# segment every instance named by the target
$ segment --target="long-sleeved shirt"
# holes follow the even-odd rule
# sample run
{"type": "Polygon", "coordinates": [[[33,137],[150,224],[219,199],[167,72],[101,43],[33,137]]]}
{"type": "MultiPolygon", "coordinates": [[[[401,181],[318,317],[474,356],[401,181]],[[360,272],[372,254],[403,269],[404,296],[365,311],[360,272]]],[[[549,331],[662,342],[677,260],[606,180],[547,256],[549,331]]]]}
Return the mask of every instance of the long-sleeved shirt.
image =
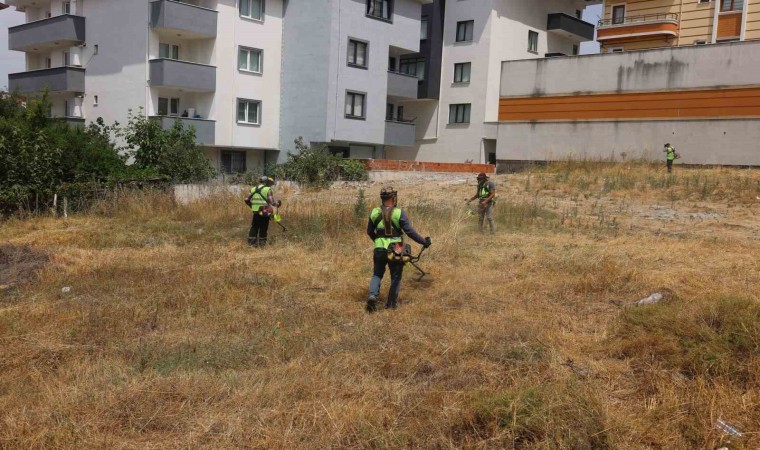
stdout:
{"type": "MultiPolygon", "coordinates": [[[[406,213],[402,209],[401,214],[399,221],[399,224],[403,232],[413,240],[422,246],[425,242],[425,239],[414,229],[406,213]]],[[[367,234],[373,241],[378,237],[376,233],[376,227],[370,218],[367,227],[367,234]]]]}

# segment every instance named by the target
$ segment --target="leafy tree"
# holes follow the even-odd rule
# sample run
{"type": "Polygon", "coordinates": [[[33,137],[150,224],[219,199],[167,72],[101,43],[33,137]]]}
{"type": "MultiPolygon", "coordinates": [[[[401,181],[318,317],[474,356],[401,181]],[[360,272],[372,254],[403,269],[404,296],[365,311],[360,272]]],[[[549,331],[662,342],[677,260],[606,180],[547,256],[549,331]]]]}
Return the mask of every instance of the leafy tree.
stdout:
{"type": "Polygon", "coordinates": [[[358,181],[367,180],[367,172],[364,166],[359,161],[340,158],[332,154],[325,144],[319,143],[305,144],[302,137],[295,140],[296,153],[289,153],[287,161],[283,164],[274,167],[273,172],[277,177],[298,182],[309,185],[324,187],[337,180],[358,181]]]}
{"type": "Polygon", "coordinates": [[[193,127],[185,128],[182,121],[176,121],[172,128],[164,130],[159,122],[150,119],[141,114],[135,115],[130,111],[127,127],[123,132],[124,138],[128,145],[129,155],[134,158],[134,165],[139,169],[153,169],[159,174],[167,177],[176,182],[192,182],[205,181],[214,176],[215,171],[210,162],[196,143],[195,131],[193,127]]]}

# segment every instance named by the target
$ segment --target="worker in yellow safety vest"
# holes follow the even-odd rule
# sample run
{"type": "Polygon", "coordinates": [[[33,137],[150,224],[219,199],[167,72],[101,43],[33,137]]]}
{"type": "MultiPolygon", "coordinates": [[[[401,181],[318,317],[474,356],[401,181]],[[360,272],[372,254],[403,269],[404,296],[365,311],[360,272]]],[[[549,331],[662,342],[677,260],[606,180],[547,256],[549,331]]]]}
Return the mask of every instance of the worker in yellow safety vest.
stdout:
{"type": "Polygon", "coordinates": [[[424,238],[413,228],[409,219],[404,211],[396,205],[398,193],[390,185],[382,188],[380,196],[382,204],[371,212],[367,226],[367,235],[374,241],[373,270],[366,309],[371,313],[376,311],[381,284],[387,266],[390,272],[391,280],[390,289],[386,303],[386,308],[395,309],[398,305],[398,297],[404,265],[404,261],[396,258],[391,259],[388,255],[399,254],[403,251],[403,235],[407,235],[413,240],[426,248],[433,244],[430,237],[424,238]]]}
{"type": "Polygon", "coordinates": [[[253,214],[251,226],[249,233],[248,240],[248,245],[262,247],[266,246],[267,242],[269,222],[274,214],[274,207],[279,207],[281,202],[274,200],[273,189],[275,182],[272,177],[262,176],[259,184],[251,189],[250,195],[246,198],[245,202],[251,209],[253,214]]]}
{"type": "Polygon", "coordinates": [[[491,235],[494,234],[493,209],[495,205],[496,187],[495,182],[489,180],[489,176],[484,173],[480,173],[477,177],[477,182],[478,182],[476,194],[466,202],[468,205],[474,200],[478,199],[479,227],[482,234],[485,220],[487,218],[491,235]]]}

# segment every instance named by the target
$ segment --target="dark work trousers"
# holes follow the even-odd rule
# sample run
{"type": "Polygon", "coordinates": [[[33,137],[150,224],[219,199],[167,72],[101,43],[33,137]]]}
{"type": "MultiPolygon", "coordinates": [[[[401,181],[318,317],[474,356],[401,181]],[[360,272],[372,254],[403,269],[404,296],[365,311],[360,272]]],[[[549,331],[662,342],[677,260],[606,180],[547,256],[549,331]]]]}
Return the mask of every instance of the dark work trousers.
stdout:
{"type": "Polygon", "coordinates": [[[268,229],[270,220],[270,216],[263,216],[254,212],[248,239],[249,246],[250,245],[266,246],[267,242],[268,229]]]}
{"type": "Polygon", "coordinates": [[[380,292],[381,282],[386,270],[386,266],[388,266],[391,278],[391,284],[386,304],[387,308],[395,308],[397,305],[397,301],[400,288],[404,265],[402,262],[388,261],[388,254],[386,249],[375,248],[373,258],[374,264],[373,275],[370,284],[370,296],[378,297],[380,292]]]}
{"type": "Polygon", "coordinates": [[[667,169],[668,173],[671,173],[672,171],[673,164],[673,160],[667,160],[667,169]]]}

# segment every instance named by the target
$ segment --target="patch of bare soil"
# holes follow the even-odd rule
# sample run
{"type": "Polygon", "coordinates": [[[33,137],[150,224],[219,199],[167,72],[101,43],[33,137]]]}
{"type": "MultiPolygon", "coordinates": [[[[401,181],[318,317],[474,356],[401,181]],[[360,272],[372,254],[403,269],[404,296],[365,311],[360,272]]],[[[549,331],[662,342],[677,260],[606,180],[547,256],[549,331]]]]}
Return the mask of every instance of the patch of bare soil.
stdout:
{"type": "Polygon", "coordinates": [[[4,244],[0,246],[0,292],[8,291],[17,286],[33,280],[40,269],[45,266],[49,259],[49,254],[46,252],[27,245],[14,245],[4,244]]]}

